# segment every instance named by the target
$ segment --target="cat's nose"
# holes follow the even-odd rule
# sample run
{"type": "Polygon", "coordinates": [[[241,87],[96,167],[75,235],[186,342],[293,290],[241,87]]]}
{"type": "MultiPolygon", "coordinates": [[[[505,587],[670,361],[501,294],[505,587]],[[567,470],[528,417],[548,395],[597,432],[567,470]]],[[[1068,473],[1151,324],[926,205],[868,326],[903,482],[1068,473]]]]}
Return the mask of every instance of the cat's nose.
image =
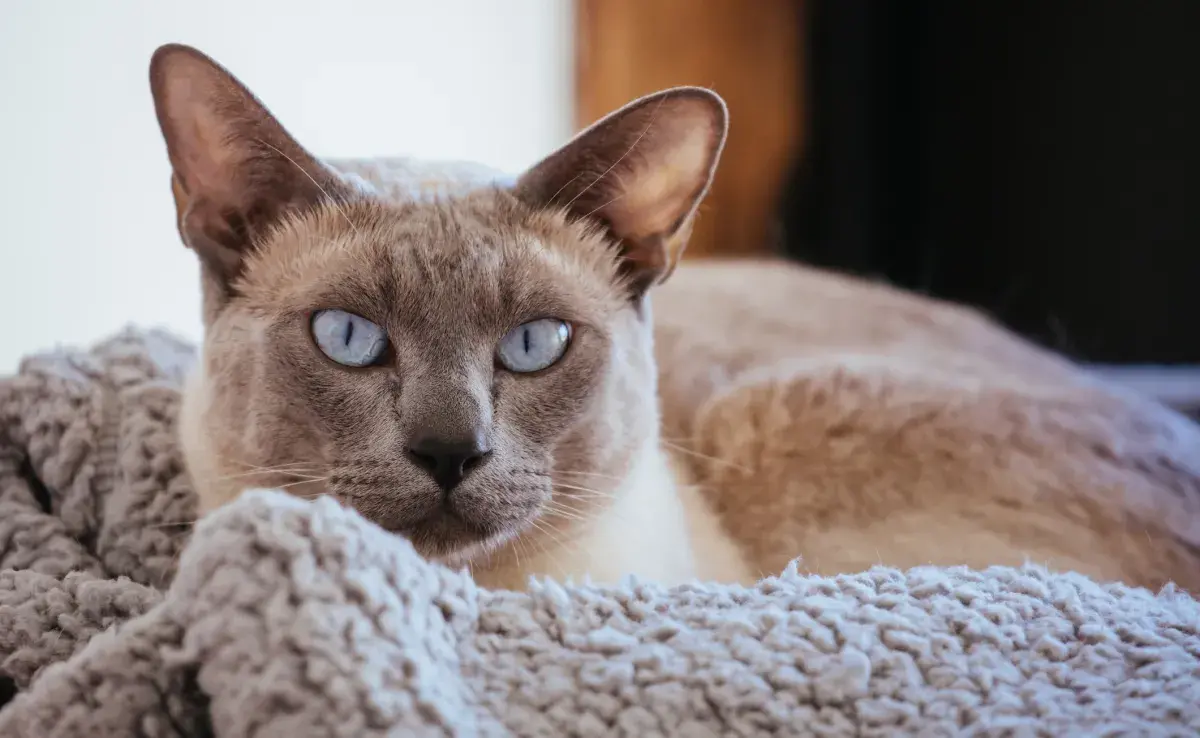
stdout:
{"type": "Polygon", "coordinates": [[[478,436],[455,439],[445,439],[432,436],[420,437],[406,448],[410,460],[429,474],[444,492],[449,493],[472,471],[480,466],[492,452],[478,436]]]}

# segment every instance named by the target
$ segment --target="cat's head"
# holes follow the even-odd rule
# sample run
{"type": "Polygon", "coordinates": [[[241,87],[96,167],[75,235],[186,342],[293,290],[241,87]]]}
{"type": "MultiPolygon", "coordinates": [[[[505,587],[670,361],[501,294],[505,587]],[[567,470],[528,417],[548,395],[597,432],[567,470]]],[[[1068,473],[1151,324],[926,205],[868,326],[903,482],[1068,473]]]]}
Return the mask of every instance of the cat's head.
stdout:
{"type": "Polygon", "coordinates": [[[716,166],[728,126],[725,106],[713,92],[681,87],[639,99],[595,124],[507,186],[491,186],[436,202],[387,198],[340,175],[311,156],[235,78],[200,52],[173,44],[156,52],[151,64],[151,88],[170,159],[180,235],[201,261],[206,332],[202,367],[187,395],[183,433],[188,463],[206,509],[221,504],[248,486],[286,485],[303,494],[330,492],[389,530],[405,533],[427,554],[463,560],[559,515],[563,521],[586,517],[656,436],[658,416],[647,291],[673,269],[716,166]]]}

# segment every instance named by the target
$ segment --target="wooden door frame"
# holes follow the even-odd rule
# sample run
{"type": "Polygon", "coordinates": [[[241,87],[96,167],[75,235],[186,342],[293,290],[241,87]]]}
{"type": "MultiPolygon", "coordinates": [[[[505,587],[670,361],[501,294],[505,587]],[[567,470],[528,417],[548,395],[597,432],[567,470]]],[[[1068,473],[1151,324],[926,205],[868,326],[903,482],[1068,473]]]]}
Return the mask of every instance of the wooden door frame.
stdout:
{"type": "Polygon", "coordinates": [[[801,42],[803,1],[793,0],[575,0],[575,111],[577,127],[583,127],[632,99],[665,87],[687,84],[710,87],[725,98],[731,112],[731,130],[720,169],[689,246],[688,254],[705,256],[757,254],[769,249],[781,185],[800,150],[803,131],[802,107],[803,93],[801,42]]]}

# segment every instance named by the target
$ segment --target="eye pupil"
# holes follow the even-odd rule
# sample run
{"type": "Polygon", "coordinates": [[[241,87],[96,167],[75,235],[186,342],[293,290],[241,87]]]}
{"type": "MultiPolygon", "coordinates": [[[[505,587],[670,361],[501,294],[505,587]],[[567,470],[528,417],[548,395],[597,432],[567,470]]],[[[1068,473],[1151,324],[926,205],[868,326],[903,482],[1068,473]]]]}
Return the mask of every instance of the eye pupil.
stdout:
{"type": "Polygon", "coordinates": [[[363,317],[337,309],[320,310],[313,315],[310,329],[318,347],[326,356],[338,363],[353,367],[364,367],[375,363],[383,356],[388,344],[386,335],[381,327],[363,317]]]}
{"type": "Polygon", "coordinates": [[[556,363],[563,357],[570,339],[571,333],[569,325],[562,320],[547,318],[528,322],[515,328],[504,337],[497,348],[497,359],[502,366],[510,371],[518,373],[527,373],[536,372],[549,367],[556,363]]]}

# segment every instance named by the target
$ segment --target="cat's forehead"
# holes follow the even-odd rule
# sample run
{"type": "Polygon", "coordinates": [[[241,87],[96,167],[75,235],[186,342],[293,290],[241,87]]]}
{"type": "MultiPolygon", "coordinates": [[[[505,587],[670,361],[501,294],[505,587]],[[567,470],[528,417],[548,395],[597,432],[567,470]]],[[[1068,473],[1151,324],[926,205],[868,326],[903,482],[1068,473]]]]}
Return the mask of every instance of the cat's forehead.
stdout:
{"type": "Polygon", "coordinates": [[[598,231],[569,222],[557,213],[528,211],[502,192],[433,202],[387,203],[364,202],[330,206],[283,224],[247,265],[241,291],[260,309],[299,311],[333,307],[354,311],[376,320],[509,320],[512,315],[531,316],[550,314],[590,321],[624,304],[613,250],[598,231]]]}

